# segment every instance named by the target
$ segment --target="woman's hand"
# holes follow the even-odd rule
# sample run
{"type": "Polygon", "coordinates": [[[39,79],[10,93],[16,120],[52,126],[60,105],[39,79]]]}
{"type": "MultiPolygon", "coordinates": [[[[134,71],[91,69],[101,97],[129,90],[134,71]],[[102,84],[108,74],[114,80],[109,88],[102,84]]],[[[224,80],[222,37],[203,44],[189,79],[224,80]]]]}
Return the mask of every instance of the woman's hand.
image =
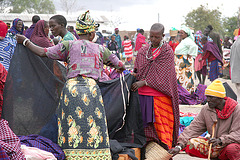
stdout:
{"type": "Polygon", "coordinates": [[[23,42],[26,38],[24,35],[16,34],[16,37],[17,43],[22,44],[23,44],[23,42]]]}
{"type": "Polygon", "coordinates": [[[202,58],[198,58],[200,59],[197,61],[201,62],[202,60],[202,58]]]}
{"type": "Polygon", "coordinates": [[[133,83],[131,87],[131,91],[135,92],[135,91],[139,90],[137,89],[146,85],[146,82],[144,81],[139,81],[134,83],[133,83]]]}

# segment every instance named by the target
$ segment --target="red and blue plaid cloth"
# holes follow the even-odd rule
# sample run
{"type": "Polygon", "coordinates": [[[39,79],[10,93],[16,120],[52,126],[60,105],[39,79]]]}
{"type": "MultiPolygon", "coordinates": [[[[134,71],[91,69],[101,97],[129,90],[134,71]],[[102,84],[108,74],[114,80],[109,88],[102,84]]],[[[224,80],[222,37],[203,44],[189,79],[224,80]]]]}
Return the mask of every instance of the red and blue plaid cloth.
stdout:
{"type": "Polygon", "coordinates": [[[9,156],[7,154],[4,149],[0,146],[0,159],[3,160],[10,160],[9,156]]]}
{"type": "Polygon", "coordinates": [[[15,135],[8,125],[8,122],[6,120],[2,119],[0,121],[0,146],[1,146],[3,150],[1,150],[1,156],[3,156],[3,158],[7,158],[3,151],[7,152],[6,153],[9,157],[9,159],[14,160],[21,160],[26,159],[21,151],[21,146],[19,138],[15,135]]]}

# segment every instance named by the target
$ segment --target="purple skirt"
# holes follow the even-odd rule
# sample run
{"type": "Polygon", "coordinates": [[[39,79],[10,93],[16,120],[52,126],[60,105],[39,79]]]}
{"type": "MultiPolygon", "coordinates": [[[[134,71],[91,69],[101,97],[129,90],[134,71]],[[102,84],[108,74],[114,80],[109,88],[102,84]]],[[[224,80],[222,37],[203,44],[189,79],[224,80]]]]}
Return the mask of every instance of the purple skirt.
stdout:
{"type": "Polygon", "coordinates": [[[155,121],[154,109],[154,105],[153,96],[139,95],[140,106],[142,114],[143,121],[144,127],[147,127],[147,124],[150,123],[154,123],[155,121]]]}

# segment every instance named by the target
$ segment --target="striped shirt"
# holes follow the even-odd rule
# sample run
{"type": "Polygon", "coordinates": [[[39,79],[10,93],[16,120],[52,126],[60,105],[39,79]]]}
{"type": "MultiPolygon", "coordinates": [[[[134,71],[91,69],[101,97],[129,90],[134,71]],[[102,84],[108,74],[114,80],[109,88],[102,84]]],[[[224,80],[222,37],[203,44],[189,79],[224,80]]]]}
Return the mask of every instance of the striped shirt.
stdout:
{"type": "Polygon", "coordinates": [[[15,39],[8,37],[6,37],[2,40],[0,40],[0,63],[4,66],[7,71],[8,71],[10,63],[10,61],[13,55],[15,47],[16,47],[16,43],[17,43],[15,39]]]}
{"type": "Polygon", "coordinates": [[[128,59],[128,57],[132,57],[133,55],[132,47],[131,40],[126,40],[122,42],[122,45],[124,48],[125,55],[128,59]]]}

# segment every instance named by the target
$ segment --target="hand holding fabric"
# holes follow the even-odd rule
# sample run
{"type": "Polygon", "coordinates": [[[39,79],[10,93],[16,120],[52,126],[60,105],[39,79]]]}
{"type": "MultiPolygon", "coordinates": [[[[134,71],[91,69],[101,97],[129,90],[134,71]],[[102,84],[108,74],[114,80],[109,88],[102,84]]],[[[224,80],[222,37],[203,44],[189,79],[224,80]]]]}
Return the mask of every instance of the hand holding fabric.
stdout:
{"type": "Polygon", "coordinates": [[[24,35],[16,34],[16,37],[17,43],[22,44],[23,42],[26,38],[24,35]]]}
{"type": "Polygon", "coordinates": [[[131,87],[131,91],[135,92],[135,91],[139,90],[137,89],[146,85],[146,82],[144,81],[139,81],[134,83],[133,83],[131,87]]]}

